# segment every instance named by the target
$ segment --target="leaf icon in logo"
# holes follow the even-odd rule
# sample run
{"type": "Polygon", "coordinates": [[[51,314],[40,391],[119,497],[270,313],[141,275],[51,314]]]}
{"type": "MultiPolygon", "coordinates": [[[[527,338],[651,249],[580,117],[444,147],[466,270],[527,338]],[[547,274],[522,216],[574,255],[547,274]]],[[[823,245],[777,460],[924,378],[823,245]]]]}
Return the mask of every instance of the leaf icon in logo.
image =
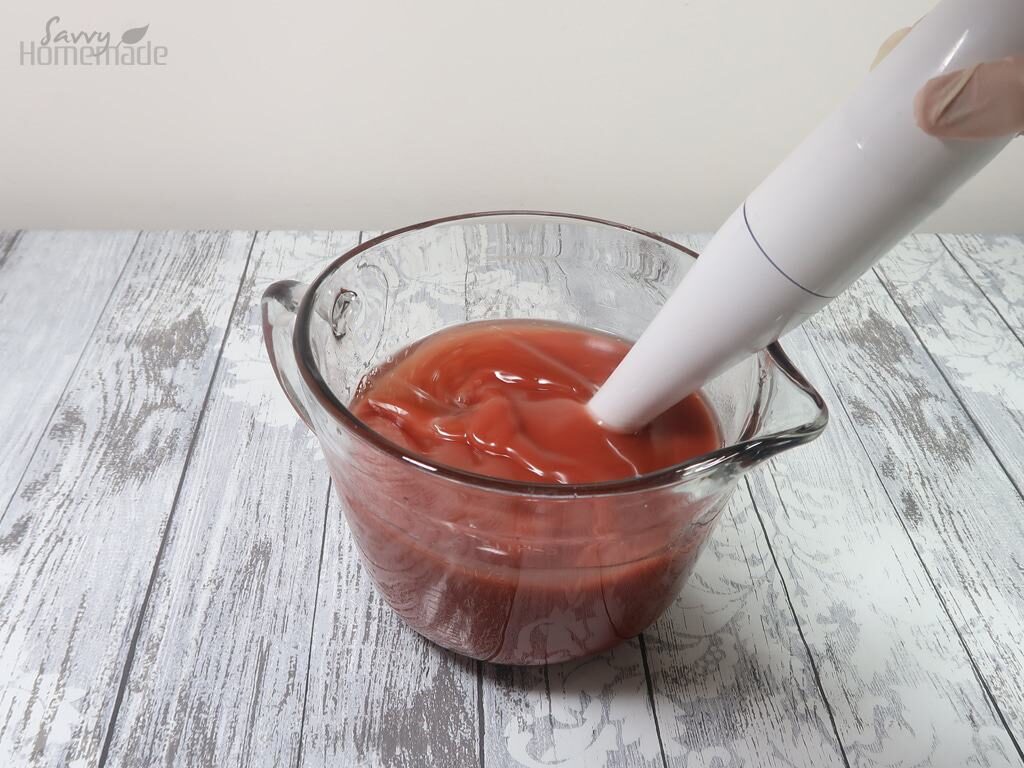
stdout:
{"type": "Polygon", "coordinates": [[[129,29],[124,32],[121,37],[121,42],[130,45],[140,42],[144,37],[148,31],[149,23],[143,26],[129,29]]]}

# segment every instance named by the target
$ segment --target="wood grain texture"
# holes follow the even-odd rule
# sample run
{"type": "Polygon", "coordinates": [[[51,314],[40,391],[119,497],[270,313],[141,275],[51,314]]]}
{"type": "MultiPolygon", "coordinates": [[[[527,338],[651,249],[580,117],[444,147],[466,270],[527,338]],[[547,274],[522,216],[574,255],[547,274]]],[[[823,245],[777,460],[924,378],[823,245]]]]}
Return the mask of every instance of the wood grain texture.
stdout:
{"type": "MultiPolygon", "coordinates": [[[[896,303],[941,374],[1018,489],[1024,489],[1024,384],[1024,344],[1008,323],[1017,314],[1024,315],[1024,306],[1018,309],[1010,302],[1001,301],[1005,314],[989,299],[936,236],[920,236],[904,242],[891,258],[884,260],[876,270],[886,290],[896,303]]],[[[1024,261],[1024,247],[1016,251],[1017,260],[1024,261]]]]}
{"type": "Polygon", "coordinates": [[[851,300],[838,306],[830,326],[814,324],[814,335],[833,352],[835,382],[850,405],[860,439],[866,444],[890,497],[894,500],[936,587],[1019,745],[1024,744],[1024,692],[1017,682],[1024,678],[1024,594],[1020,587],[1021,569],[1020,542],[1024,540],[1024,502],[1012,477],[1019,473],[1020,415],[1014,416],[1024,365],[1024,348],[964,277],[954,281],[955,265],[928,239],[905,241],[881,267],[884,274],[901,276],[898,284],[890,278],[890,290],[902,306],[894,306],[883,281],[873,276],[860,282],[851,300]],[[922,271],[920,264],[931,259],[931,267],[922,271]]]}
{"type": "Polygon", "coordinates": [[[0,232],[0,274],[3,274],[2,270],[7,263],[11,252],[14,246],[21,237],[26,233],[21,230],[5,230],[0,232]]]}
{"type": "MultiPolygon", "coordinates": [[[[0,231],[0,276],[4,275],[4,266],[8,263],[11,252],[14,246],[24,233],[20,230],[8,230],[4,231],[0,231]]],[[[0,302],[1,307],[3,302],[0,302]]]]}
{"type": "Polygon", "coordinates": [[[130,643],[252,241],[249,233],[146,235],[140,242],[84,354],[0,529],[0,763],[12,766],[66,765],[83,768],[97,764],[130,643]]]}
{"type": "Polygon", "coordinates": [[[483,664],[484,766],[506,768],[541,768],[549,766],[604,766],[614,768],[662,766],[663,760],[639,641],[634,639],[602,654],[585,659],[540,667],[505,667],[483,664]]]}
{"type": "MultiPolygon", "coordinates": [[[[302,766],[364,766],[375,768],[416,768],[427,765],[459,767],[477,765],[479,753],[478,669],[475,663],[434,646],[406,627],[379,595],[361,564],[340,503],[333,489],[326,524],[317,606],[312,638],[302,744],[302,766]]],[[[435,313],[462,312],[462,296],[447,290],[434,307],[425,306],[424,284],[403,279],[401,264],[388,266],[387,277],[397,296],[392,322],[402,329],[420,322],[436,322],[435,313]]],[[[363,242],[376,233],[362,233],[363,242]]]]}
{"type": "Polygon", "coordinates": [[[329,258],[357,244],[356,234],[274,234],[257,236],[194,449],[167,536],[116,725],[107,765],[228,766],[251,764],[255,757],[272,765],[293,765],[297,759],[305,679],[329,478],[316,441],[292,410],[276,381],[262,342],[260,299],[268,284],[283,277],[312,278],[329,258]]]}
{"type": "Polygon", "coordinates": [[[1024,340],[1024,236],[943,235],[938,237],[950,254],[964,270],[1019,339],[1024,340]]]}
{"type": "MultiPolygon", "coordinates": [[[[748,478],[753,498],[778,560],[835,720],[839,737],[851,765],[892,766],[929,765],[1020,765],[1014,746],[993,709],[954,628],[949,621],[888,494],[858,438],[844,405],[817,353],[831,366],[824,349],[816,350],[801,329],[786,336],[786,348],[798,366],[832,404],[830,429],[811,447],[799,449],[770,462],[767,472],[755,472],[748,478]]],[[[891,441],[894,433],[879,426],[880,439],[891,441]]],[[[857,299],[841,297],[839,303],[854,303],[857,299]]]]}
{"type": "Polygon", "coordinates": [[[0,505],[0,518],[7,507],[69,379],[138,237],[136,233],[62,232],[27,232],[18,237],[11,232],[0,239],[0,369],[17,374],[5,376],[0,387],[0,505]]]}
{"type": "MultiPolygon", "coordinates": [[[[1020,640],[1022,613],[1017,547],[1024,523],[1021,498],[880,281],[871,273],[806,328],[827,364],[828,373],[857,431],[852,437],[861,442],[890,501],[913,540],[913,545],[954,624],[1001,708],[996,715],[1009,718],[1013,733],[1020,733],[1020,690],[1014,681],[1021,679],[1020,640]]],[[[917,258],[912,240],[896,250],[889,259],[917,258]]]]}

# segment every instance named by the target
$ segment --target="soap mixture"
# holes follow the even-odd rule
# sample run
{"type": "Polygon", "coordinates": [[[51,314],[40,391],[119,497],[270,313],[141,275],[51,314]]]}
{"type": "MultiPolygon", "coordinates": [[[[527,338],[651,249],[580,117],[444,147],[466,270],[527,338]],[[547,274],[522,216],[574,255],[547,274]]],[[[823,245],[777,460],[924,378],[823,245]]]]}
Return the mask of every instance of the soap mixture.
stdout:
{"type": "Polygon", "coordinates": [[[495,478],[547,483],[589,483],[639,476],[715,449],[719,439],[711,413],[699,397],[689,397],[669,410],[638,434],[622,435],[606,431],[589,416],[584,405],[630,349],[627,341],[571,326],[533,321],[500,321],[457,326],[422,340],[366,381],[351,407],[356,416],[376,431],[405,448],[444,464],[495,478]]]}
{"type": "Polygon", "coordinates": [[[555,485],[619,480],[649,473],[715,449],[721,444],[713,417],[699,396],[686,399],[635,436],[604,431],[586,412],[585,403],[628,351],[627,341],[571,326],[533,321],[497,321],[453,327],[414,344],[365,380],[349,408],[365,424],[402,448],[409,460],[398,462],[366,442],[330,464],[349,511],[349,522],[365,563],[388,602],[416,630],[438,643],[498,663],[539,664],[599,652],[641,632],[665,609],[692,568],[719,509],[702,495],[691,497],[669,485],[641,490],[550,495],[542,491],[555,485]],[[517,491],[440,477],[422,466],[422,458],[484,476],[531,483],[517,491]]]}

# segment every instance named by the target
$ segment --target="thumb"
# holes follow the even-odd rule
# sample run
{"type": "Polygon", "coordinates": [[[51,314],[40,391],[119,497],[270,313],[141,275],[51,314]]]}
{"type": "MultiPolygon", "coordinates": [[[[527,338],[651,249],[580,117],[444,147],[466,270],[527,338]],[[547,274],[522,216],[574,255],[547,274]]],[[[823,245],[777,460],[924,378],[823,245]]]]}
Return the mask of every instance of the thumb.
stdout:
{"type": "Polygon", "coordinates": [[[919,126],[927,133],[940,138],[965,139],[985,139],[1011,135],[1024,131],[1024,56],[1017,56],[986,63],[963,70],[954,71],[928,81],[916,95],[914,105],[915,117],[919,126]]]}

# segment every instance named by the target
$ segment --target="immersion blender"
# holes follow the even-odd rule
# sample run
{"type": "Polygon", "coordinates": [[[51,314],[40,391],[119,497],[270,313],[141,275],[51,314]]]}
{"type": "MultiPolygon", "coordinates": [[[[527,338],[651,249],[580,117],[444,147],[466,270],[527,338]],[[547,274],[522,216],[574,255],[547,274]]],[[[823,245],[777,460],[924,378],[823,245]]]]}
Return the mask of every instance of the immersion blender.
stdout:
{"type": "Polygon", "coordinates": [[[913,96],[929,78],[1024,52],[1024,0],[942,0],[867,77],[860,87],[763,181],[723,225],[640,338],[588,405],[591,415],[612,431],[633,432],[700,386],[809,318],[845,289],[1006,146],[1011,137],[981,141],[943,141],[925,134],[914,121],[913,96]]]}

